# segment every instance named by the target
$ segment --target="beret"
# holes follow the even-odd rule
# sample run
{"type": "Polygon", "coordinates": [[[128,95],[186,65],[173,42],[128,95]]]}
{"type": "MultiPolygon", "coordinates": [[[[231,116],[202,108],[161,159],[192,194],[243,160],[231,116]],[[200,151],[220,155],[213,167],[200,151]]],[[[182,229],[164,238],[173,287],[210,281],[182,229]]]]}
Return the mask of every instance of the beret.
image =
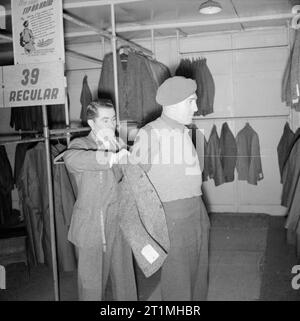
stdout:
{"type": "Polygon", "coordinates": [[[157,91],[156,98],[157,103],[163,106],[167,106],[176,104],[184,100],[195,92],[197,88],[197,84],[194,80],[180,76],[176,76],[169,78],[163,82],[160,86],[157,91]]]}

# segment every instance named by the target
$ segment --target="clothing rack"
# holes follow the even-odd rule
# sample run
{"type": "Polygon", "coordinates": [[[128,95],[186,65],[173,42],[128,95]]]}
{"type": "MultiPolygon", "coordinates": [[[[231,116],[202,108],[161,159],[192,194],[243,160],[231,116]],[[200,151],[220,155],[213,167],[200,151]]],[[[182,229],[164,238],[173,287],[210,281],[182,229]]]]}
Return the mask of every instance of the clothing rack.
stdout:
{"type": "Polygon", "coordinates": [[[290,46],[287,44],[283,45],[280,45],[264,46],[246,47],[236,48],[221,49],[207,50],[200,51],[202,50],[200,50],[188,52],[179,52],[179,55],[187,55],[204,53],[208,53],[227,52],[237,51],[250,50],[262,49],[277,48],[287,48],[290,46]]]}
{"type": "Polygon", "coordinates": [[[18,144],[34,142],[40,142],[45,141],[45,138],[41,138],[43,137],[39,138],[23,139],[18,139],[6,141],[1,141],[0,139],[0,145],[7,145],[16,144],[16,143],[18,144]]]}
{"type": "Polygon", "coordinates": [[[80,71],[95,70],[99,70],[101,69],[100,65],[99,67],[93,67],[83,68],[67,69],[66,72],[80,71]]]}
{"type": "MultiPolygon", "coordinates": [[[[0,145],[6,145],[17,144],[21,144],[35,142],[44,142],[45,140],[45,138],[41,137],[34,138],[22,139],[20,136],[20,138],[12,140],[3,140],[2,142],[0,138],[0,145]]],[[[59,135],[61,136],[56,136],[50,137],[50,140],[56,140],[63,139],[67,139],[67,136],[65,135],[59,135]]]]}
{"type": "Polygon", "coordinates": [[[270,115],[252,116],[234,116],[216,117],[203,117],[197,116],[193,117],[193,120],[213,120],[217,120],[234,119],[253,119],[268,118],[272,119],[273,118],[287,118],[291,116],[288,114],[279,114],[277,115],[270,115]]]}

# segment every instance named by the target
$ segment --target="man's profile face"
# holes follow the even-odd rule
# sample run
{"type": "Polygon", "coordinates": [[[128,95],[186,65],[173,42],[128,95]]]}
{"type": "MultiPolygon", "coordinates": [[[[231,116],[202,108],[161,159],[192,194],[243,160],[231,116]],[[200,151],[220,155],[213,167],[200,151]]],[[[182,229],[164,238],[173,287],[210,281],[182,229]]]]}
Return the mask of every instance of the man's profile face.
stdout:
{"type": "Polygon", "coordinates": [[[185,125],[192,123],[193,116],[194,114],[197,110],[197,106],[196,102],[197,98],[197,96],[195,93],[193,94],[183,101],[177,104],[176,107],[177,121],[185,125]]]}

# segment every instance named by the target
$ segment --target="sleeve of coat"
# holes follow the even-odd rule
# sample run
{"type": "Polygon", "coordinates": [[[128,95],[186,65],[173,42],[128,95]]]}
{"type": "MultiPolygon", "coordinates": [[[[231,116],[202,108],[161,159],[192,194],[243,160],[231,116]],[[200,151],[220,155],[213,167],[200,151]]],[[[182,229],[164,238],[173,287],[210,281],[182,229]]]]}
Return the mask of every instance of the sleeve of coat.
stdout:
{"type": "Polygon", "coordinates": [[[110,98],[115,105],[115,92],[114,88],[113,67],[112,56],[111,54],[107,54],[104,58],[103,60],[101,73],[98,85],[98,97],[101,98],[110,98]]]}
{"type": "Polygon", "coordinates": [[[252,139],[251,152],[251,159],[249,171],[249,183],[252,184],[256,185],[258,181],[263,179],[263,173],[262,168],[260,151],[259,138],[257,134],[255,134],[252,139]]]}
{"type": "Polygon", "coordinates": [[[105,170],[110,168],[110,160],[113,152],[108,152],[100,150],[95,150],[87,149],[86,143],[82,139],[78,138],[71,142],[69,149],[65,151],[64,156],[65,165],[70,172],[94,171],[105,170]]]}
{"type": "Polygon", "coordinates": [[[207,163],[206,165],[208,177],[213,178],[215,173],[216,161],[216,145],[213,137],[211,136],[208,141],[207,146],[207,155],[206,159],[207,163]]]}

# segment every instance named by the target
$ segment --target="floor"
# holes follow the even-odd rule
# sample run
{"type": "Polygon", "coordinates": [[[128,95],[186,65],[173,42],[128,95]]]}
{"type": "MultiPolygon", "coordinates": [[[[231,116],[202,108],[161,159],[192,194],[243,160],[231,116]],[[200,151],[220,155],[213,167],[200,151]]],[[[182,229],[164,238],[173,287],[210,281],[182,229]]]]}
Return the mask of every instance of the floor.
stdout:
{"type": "MultiPolygon", "coordinates": [[[[252,214],[212,213],[210,217],[212,225],[210,247],[210,284],[208,296],[208,300],[252,300],[300,301],[300,290],[293,290],[291,286],[291,280],[293,276],[291,272],[292,266],[300,264],[300,260],[296,258],[294,249],[285,243],[284,217],[273,217],[262,214],[252,214]]],[[[45,266],[41,265],[33,268],[28,272],[24,264],[11,264],[7,269],[6,290],[0,290],[0,300],[8,300],[13,301],[18,300],[33,301],[37,300],[45,301],[54,299],[53,283],[51,270],[45,266]]],[[[77,300],[76,272],[65,272],[60,274],[61,300],[77,300]]]]}

